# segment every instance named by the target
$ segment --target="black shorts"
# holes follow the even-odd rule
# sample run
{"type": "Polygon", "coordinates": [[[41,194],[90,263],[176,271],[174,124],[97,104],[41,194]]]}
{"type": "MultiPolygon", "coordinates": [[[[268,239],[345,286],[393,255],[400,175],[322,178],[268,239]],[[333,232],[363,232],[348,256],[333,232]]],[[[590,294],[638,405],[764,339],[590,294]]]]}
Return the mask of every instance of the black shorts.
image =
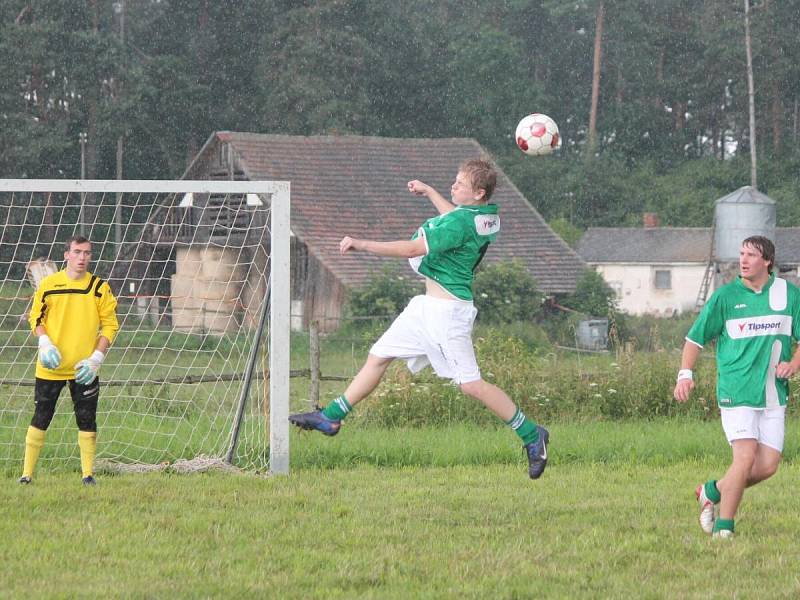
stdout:
{"type": "Polygon", "coordinates": [[[47,429],[54,414],[56,403],[63,388],[68,384],[73,403],[77,426],[82,431],[96,431],[96,415],[99,396],[100,381],[98,377],[90,385],[81,385],[72,380],[50,380],[35,378],[35,401],[36,407],[32,425],[43,430],[47,429]]]}
{"type": "Polygon", "coordinates": [[[69,384],[69,388],[73,403],[77,404],[89,401],[97,401],[99,394],[100,382],[98,377],[89,385],[82,385],[75,382],[75,380],[50,380],[35,378],[35,401],[57,401],[62,390],[66,384],[69,384]]]}

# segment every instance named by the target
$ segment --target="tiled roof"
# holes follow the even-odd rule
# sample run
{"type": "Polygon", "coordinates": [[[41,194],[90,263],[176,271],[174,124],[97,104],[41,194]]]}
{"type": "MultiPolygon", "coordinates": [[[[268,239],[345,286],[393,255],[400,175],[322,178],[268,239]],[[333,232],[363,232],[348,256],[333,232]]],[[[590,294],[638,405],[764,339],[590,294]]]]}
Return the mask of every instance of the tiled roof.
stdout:
{"type": "Polygon", "coordinates": [[[654,227],[650,228],[588,228],[580,240],[576,250],[587,263],[613,263],[622,262],[631,263],[644,262],[649,263],[708,262],[711,245],[711,228],[671,228],[654,227]]]}
{"type": "MultiPolygon", "coordinates": [[[[433,186],[447,198],[460,162],[486,154],[473,139],[405,139],[353,136],[320,136],[310,137],[229,132],[217,132],[203,150],[210,153],[220,138],[230,142],[248,179],[290,180],[291,184],[292,212],[292,231],[325,266],[347,286],[360,286],[384,265],[398,260],[357,253],[340,256],[338,243],[344,235],[381,240],[409,239],[417,227],[437,213],[427,198],[414,196],[407,191],[407,181],[417,178],[433,186]]],[[[522,260],[542,290],[548,293],[571,292],[586,265],[575,252],[555,234],[504,174],[500,172],[497,188],[491,200],[499,205],[501,232],[485,257],[488,263],[515,258],[522,260]]],[[[204,176],[190,167],[185,176],[191,178],[204,176]]]]}
{"type": "MultiPolygon", "coordinates": [[[[708,262],[711,248],[711,228],[679,228],[656,227],[652,228],[588,228],[578,244],[578,252],[587,263],[653,263],[708,262]]],[[[776,228],[775,241],[778,264],[800,264],[800,228],[776,228]]]]}

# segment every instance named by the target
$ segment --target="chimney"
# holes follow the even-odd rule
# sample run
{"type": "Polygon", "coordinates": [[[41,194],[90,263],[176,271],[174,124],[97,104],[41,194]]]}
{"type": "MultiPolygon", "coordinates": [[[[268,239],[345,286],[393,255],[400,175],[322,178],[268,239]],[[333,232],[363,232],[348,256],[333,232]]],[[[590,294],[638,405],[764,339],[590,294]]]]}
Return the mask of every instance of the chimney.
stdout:
{"type": "Polygon", "coordinates": [[[645,212],[643,215],[643,224],[644,228],[655,228],[660,226],[659,218],[657,213],[649,212],[645,212]]]}

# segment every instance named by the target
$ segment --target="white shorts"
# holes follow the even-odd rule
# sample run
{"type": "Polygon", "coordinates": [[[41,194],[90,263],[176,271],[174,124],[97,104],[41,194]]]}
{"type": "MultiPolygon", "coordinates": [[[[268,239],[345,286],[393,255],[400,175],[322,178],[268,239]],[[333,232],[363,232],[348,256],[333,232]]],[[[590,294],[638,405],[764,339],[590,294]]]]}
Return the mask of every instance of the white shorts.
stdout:
{"type": "Polygon", "coordinates": [[[755,439],[760,443],[782,453],[784,443],[785,421],[785,406],[766,409],[755,409],[747,407],[720,408],[722,425],[729,443],[742,439],[755,439]]]}
{"type": "Polygon", "coordinates": [[[443,299],[425,295],[413,297],[407,306],[370,350],[370,354],[384,358],[399,358],[405,360],[410,371],[414,374],[430,364],[438,376],[451,379],[458,385],[481,379],[471,338],[473,326],[477,311],[471,302],[454,299],[443,299]]]}

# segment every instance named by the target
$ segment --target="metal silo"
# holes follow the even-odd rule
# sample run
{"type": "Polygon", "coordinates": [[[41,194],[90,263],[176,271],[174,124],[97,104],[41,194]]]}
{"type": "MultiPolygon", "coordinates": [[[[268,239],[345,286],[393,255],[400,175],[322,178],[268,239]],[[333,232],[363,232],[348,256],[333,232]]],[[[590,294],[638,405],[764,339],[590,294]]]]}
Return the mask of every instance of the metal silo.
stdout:
{"type": "Polygon", "coordinates": [[[717,200],[715,206],[714,259],[721,263],[738,261],[741,242],[748,237],[756,235],[764,236],[775,242],[776,214],[776,202],[751,186],[745,186],[717,200]]]}

